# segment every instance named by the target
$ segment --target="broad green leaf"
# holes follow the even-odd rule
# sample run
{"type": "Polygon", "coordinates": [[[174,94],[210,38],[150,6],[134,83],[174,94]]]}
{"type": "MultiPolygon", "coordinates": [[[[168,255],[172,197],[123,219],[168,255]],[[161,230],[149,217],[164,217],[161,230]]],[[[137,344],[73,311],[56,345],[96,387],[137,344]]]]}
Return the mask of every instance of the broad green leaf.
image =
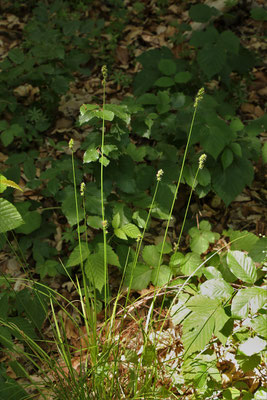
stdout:
{"type": "MultiPolygon", "coordinates": [[[[267,21],[267,10],[262,6],[258,7],[254,7],[250,10],[251,16],[251,17],[257,21],[267,21]]],[[[267,394],[266,397],[267,399],[267,394]]]]}
{"type": "Polygon", "coordinates": [[[94,286],[97,289],[101,292],[103,287],[105,283],[105,271],[103,259],[103,255],[99,253],[94,253],[96,254],[89,254],[85,264],[85,271],[86,275],[89,280],[94,286]]]}
{"type": "Polygon", "coordinates": [[[261,315],[260,315],[250,321],[250,326],[261,336],[267,339],[267,315],[265,314],[261,315]]]}
{"type": "Polygon", "coordinates": [[[25,223],[20,214],[17,210],[12,204],[5,200],[0,198],[0,232],[5,232],[9,230],[18,228],[21,224],[25,224],[25,223]]]}
{"type": "MultiPolygon", "coordinates": [[[[131,117],[128,111],[128,107],[125,105],[110,104],[106,104],[105,109],[107,111],[111,112],[116,116],[127,124],[127,125],[130,124],[131,117]]],[[[110,120],[111,119],[105,118],[106,119],[110,120]]],[[[111,117],[111,114],[110,115],[111,117]]]]}
{"type": "Polygon", "coordinates": [[[184,358],[187,358],[191,354],[197,351],[201,351],[209,342],[215,329],[219,330],[222,328],[221,319],[216,317],[222,313],[224,313],[219,300],[215,299],[210,299],[207,297],[198,295],[193,297],[186,303],[186,307],[193,311],[187,317],[183,323],[183,332],[182,339],[185,351],[184,358]]]}
{"type": "Polygon", "coordinates": [[[233,153],[239,157],[242,157],[242,149],[240,145],[241,144],[236,143],[232,142],[234,143],[230,143],[229,147],[230,147],[233,153]]]}
{"type": "Polygon", "coordinates": [[[249,255],[253,260],[255,262],[262,263],[266,261],[267,261],[267,237],[260,237],[257,242],[254,244],[249,253],[249,255]]]}
{"type": "MultiPolygon", "coordinates": [[[[237,132],[243,130],[244,126],[244,125],[239,118],[235,118],[231,121],[230,126],[230,128],[235,132],[237,132]]],[[[236,142],[235,144],[237,144],[236,142]]]]}
{"type": "Polygon", "coordinates": [[[176,253],[172,255],[170,261],[170,265],[174,267],[178,265],[183,261],[185,256],[180,252],[176,252],[176,253]]]}
{"type": "Polygon", "coordinates": [[[105,167],[109,165],[110,161],[107,157],[103,156],[102,155],[99,159],[99,163],[103,164],[105,167]]]}
{"type": "Polygon", "coordinates": [[[67,262],[66,266],[67,268],[75,266],[82,263],[88,256],[90,253],[89,249],[88,248],[88,244],[85,242],[81,242],[81,250],[80,252],[80,247],[78,244],[71,253],[67,262]]]}
{"type": "Polygon", "coordinates": [[[150,266],[157,267],[159,263],[160,254],[159,251],[155,245],[151,245],[149,246],[145,246],[142,252],[142,256],[144,261],[150,266]]]}
{"type": "Polygon", "coordinates": [[[128,240],[127,236],[121,228],[115,228],[114,231],[115,236],[116,236],[121,239],[124,240],[128,240]]]}
{"type": "Polygon", "coordinates": [[[115,229],[119,228],[120,224],[120,214],[118,211],[114,216],[112,222],[112,227],[115,229]]]}
{"type": "Polygon", "coordinates": [[[158,66],[159,70],[165,75],[170,76],[170,75],[174,75],[176,71],[176,65],[174,61],[170,59],[163,59],[159,61],[158,66]]]}
{"type": "Polygon", "coordinates": [[[121,228],[123,231],[128,237],[136,239],[141,233],[139,229],[136,225],[130,223],[121,227],[121,228]]]}
{"type": "Polygon", "coordinates": [[[97,150],[94,145],[93,145],[89,147],[84,154],[83,158],[83,162],[86,163],[88,163],[93,162],[99,159],[100,154],[97,150]]]}
{"type": "Polygon", "coordinates": [[[201,283],[200,289],[200,293],[204,296],[206,296],[212,299],[220,299],[228,300],[231,296],[233,294],[234,290],[224,279],[220,278],[216,279],[210,279],[202,284],[201,283]]]}
{"type": "Polygon", "coordinates": [[[88,111],[92,111],[93,110],[99,109],[99,106],[96,104],[83,104],[80,108],[80,113],[82,116],[88,112],[88,111]]]}
{"type": "Polygon", "coordinates": [[[266,164],[267,162],[267,143],[266,141],[263,145],[262,150],[262,159],[264,164],[266,164]]]}
{"type": "Polygon", "coordinates": [[[87,219],[87,224],[91,227],[95,229],[99,229],[103,227],[102,222],[102,218],[98,216],[88,216],[87,219]]]}
{"type": "Polygon", "coordinates": [[[208,22],[211,17],[214,16],[218,15],[219,11],[216,8],[208,6],[209,5],[203,4],[195,4],[197,5],[192,5],[189,10],[189,15],[192,20],[198,22],[208,22]]]}
{"type": "Polygon", "coordinates": [[[235,231],[231,229],[230,229],[226,231],[223,231],[223,235],[227,236],[229,237],[231,242],[233,241],[233,243],[231,243],[231,250],[239,250],[250,251],[260,239],[259,238],[259,237],[252,233],[245,230],[243,231],[235,231]]]}
{"type": "Polygon", "coordinates": [[[19,233],[29,234],[41,227],[42,218],[40,214],[36,211],[29,211],[24,214],[23,215],[23,219],[25,223],[17,228],[16,227],[16,232],[19,233]]]}
{"type": "Polygon", "coordinates": [[[156,81],[154,85],[160,87],[170,87],[174,85],[175,85],[175,83],[173,79],[169,77],[165,76],[167,77],[162,77],[156,80],[156,81]]]}
{"type": "Polygon", "coordinates": [[[197,180],[200,185],[205,186],[209,185],[211,182],[211,175],[208,169],[209,168],[204,167],[203,169],[199,170],[199,171],[198,175],[197,180]]]}
{"type": "Polygon", "coordinates": [[[220,34],[218,39],[217,44],[221,49],[221,51],[226,51],[237,55],[239,51],[240,41],[238,37],[231,31],[229,30],[225,30],[220,34]]]}
{"type": "Polygon", "coordinates": [[[249,257],[244,253],[240,251],[229,251],[227,255],[227,262],[229,267],[231,271],[236,277],[244,282],[253,284],[256,281],[257,277],[256,268],[251,258],[249,257]]]}
{"type": "Polygon", "coordinates": [[[195,272],[199,266],[202,262],[202,260],[199,254],[193,252],[191,253],[187,253],[180,265],[181,265],[181,271],[184,275],[189,276],[192,274],[197,276],[201,276],[202,274],[202,270],[204,269],[200,268],[195,274],[195,272]]]}
{"type": "Polygon", "coordinates": [[[241,343],[241,344],[238,349],[239,351],[247,356],[251,356],[255,354],[257,354],[264,350],[267,344],[267,342],[257,336],[255,336],[255,337],[247,339],[245,342],[241,343]]]}
{"type": "Polygon", "coordinates": [[[165,265],[160,265],[158,273],[157,270],[159,268],[154,268],[151,275],[151,280],[154,286],[162,286],[168,283],[170,280],[172,276],[172,272],[171,268],[165,265]]]}
{"type": "Polygon", "coordinates": [[[248,317],[250,311],[253,316],[257,311],[262,308],[266,302],[266,290],[262,288],[258,287],[251,287],[253,288],[240,289],[236,295],[233,299],[231,307],[231,312],[233,317],[237,318],[244,319],[248,317]]]}
{"type": "Polygon", "coordinates": [[[226,62],[226,56],[224,52],[215,44],[207,44],[203,49],[199,50],[197,57],[197,61],[201,69],[208,78],[210,79],[222,70],[226,62]]]}
{"type": "Polygon", "coordinates": [[[141,290],[147,288],[148,285],[151,280],[151,278],[152,270],[146,265],[139,263],[134,267],[133,263],[130,263],[127,267],[127,268],[125,276],[125,284],[128,288],[131,282],[131,273],[133,277],[132,280],[131,288],[137,290],[141,290]]]}
{"type": "MultiPolygon", "coordinates": [[[[119,259],[117,255],[109,245],[106,245],[106,249],[107,261],[108,264],[120,267],[119,259]]],[[[103,243],[99,243],[97,246],[97,254],[101,254],[103,258],[103,262],[104,260],[104,245],[103,243]]]]}
{"type": "Polygon", "coordinates": [[[214,267],[212,266],[208,266],[203,269],[203,272],[205,276],[208,280],[213,279],[218,279],[222,278],[222,275],[220,271],[214,267]]]}
{"type": "Polygon", "coordinates": [[[185,293],[181,293],[179,296],[178,303],[177,303],[172,306],[171,313],[171,318],[174,325],[176,325],[180,324],[191,311],[186,307],[186,302],[189,300],[190,296],[189,294],[185,293]]]}
{"type": "Polygon", "coordinates": [[[192,74],[191,73],[187,71],[182,71],[184,72],[179,72],[175,75],[174,79],[176,83],[185,83],[189,82],[192,78],[192,74]]]}
{"type": "Polygon", "coordinates": [[[221,160],[222,164],[224,170],[229,167],[232,163],[234,158],[231,149],[227,148],[225,148],[221,156],[221,160]]]}
{"type": "Polygon", "coordinates": [[[262,387],[257,390],[257,391],[254,395],[254,399],[252,400],[266,400],[267,396],[267,389],[262,387]]]}

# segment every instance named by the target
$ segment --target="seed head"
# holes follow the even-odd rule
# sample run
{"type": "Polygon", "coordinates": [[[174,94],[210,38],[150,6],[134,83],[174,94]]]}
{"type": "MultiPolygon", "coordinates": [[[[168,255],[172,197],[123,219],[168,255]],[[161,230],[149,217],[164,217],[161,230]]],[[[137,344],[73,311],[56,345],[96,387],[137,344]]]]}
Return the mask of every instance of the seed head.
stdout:
{"type": "Polygon", "coordinates": [[[107,76],[107,71],[108,73],[107,66],[105,65],[103,65],[101,69],[101,70],[104,80],[106,80],[107,76]]]}
{"type": "Polygon", "coordinates": [[[84,196],[85,187],[85,183],[83,181],[80,186],[80,192],[81,196],[84,196]]]}
{"type": "Polygon", "coordinates": [[[72,150],[74,145],[74,143],[73,139],[70,139],[69,142],[69,149],[72,150]]]}

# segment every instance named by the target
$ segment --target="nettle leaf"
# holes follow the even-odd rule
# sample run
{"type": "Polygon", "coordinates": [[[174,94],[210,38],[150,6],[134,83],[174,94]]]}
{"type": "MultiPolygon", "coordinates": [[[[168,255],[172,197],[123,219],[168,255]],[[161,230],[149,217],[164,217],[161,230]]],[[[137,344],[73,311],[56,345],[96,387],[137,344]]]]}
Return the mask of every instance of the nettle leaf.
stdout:
{"type": "Polygon", "coordinates": [[[131,238],[136,239],[141,233],[139,229],[136,225],[130,223],[121,227],[121,228],[126,235],[131,238]]]}
{"type": "Polygon", "coordinates": [[[169,59],[163,59],[159,61],[158,66],[159,70],[165,75],[171,76],[169,75],[174,75],[176,71],[176,64],[173,60],[169,59]]]}
{"type": "Polygon", "coordinates": [[[220,299],[228,300],[232,295],[234,291],[234,290],[225,280],[221,278],[216,278],[218,279],[210,279],[202,284],[201,283],[200,289],[200,293],[204,296],[206,296],[212,299],[220,299]]]}
{"type": "Polygon", "coordinates": [[[86,163],[88,163],[93,162],[98,160],[100,155],[95,146],[93,145],[89,147],[84,154],[83,158],[83,162],[86,163]]]}
{"type": "Polygon", "coordinates": [[[17,210],[16,207],[6,200],[2,198],[0,198],[0,233],[6,232],[10,230],[14,229],[18,227],[22,224],[24,224],[24,222],[20,214],[17,210]]]}
{"type": "Polygon", "coordinates": [[[156,246],[155,245],[151,245],[149,246],[145,246],[142,252],[142,256],[144,261],[150,266],[157,267],[159,263],[160,253],[156,246]]]}
{"type": "Polygon", "coordinates": [[[141,290],[146,288],[151,280],[151,277],[152,271],[149,266],[145,265],[146,264],[137,263],[135,267],[133,263],[130,263],[127,267],[126,273],[125,276],[125,286],[129,287],[130,283],[131,285],[131,289],[137,290],[141,290]],[[132,277],[132,283],[131,280],[131,275],[132,277]]]}
{"type": "Polygon", "coordinates": [[[197,351],[201,351],[209,342],[215,330],[219,331],[225,323],[225,313],[218,299],[211,299],[205,296],[199,295],[193,297],[186,303],[186,307],[192,311],[187,317],[183,323],[183,332],[182,339],[185,351],[184,358],[188,358],[189,355],[197,351]]]}
{"type": "Polygon", "coordinates": [[[81,249],[79,245],[77,245],[71,253],[67,262],[66,266],[67,268],[75,266],[81,264],[87,258],[90,253],[87,242],[81,242],[81,249]]]}
{"type": "Polygon", "coordinates": [[[244,319],[248,317],[250,310],[252,315],[258,312],[258,310],[262,308],[266,302],[266,290],[262,288],[258,287],[251,287],[253,288],[240,289],[234,298],[232,302],[231,309],[232,316],[236,318],[244,319]]]}
{"type": "Polygon", "coordinates": [[[156,267],[152,270],[151,279],[152,282],[154,286],[162,286],[168,283],[172,277],[172,271],[170,267],[165,265],[161,265],[159,268],[158,272],[156,267]]]}
{"type": "Polygon", "coordinates": [[[207,44],[203,49],[199,50],[197,57],[197,61],[201,69],[208,78],[210,79],[222,70],[225,65],[226,61],[226,56],[224,52],[216,45],[218,44],[207,44]]]}
{"type": "Polygon", "coordinates": [[[257,279],[257,275],[256,268],[251,258],[249,257],[244,253],[240,251],[236,250],[237,251],[229,251],[227,255],[227,262],[229,267],[231,271],[236,277],[244,282],[253,284],[256,280],[257,279]]]}

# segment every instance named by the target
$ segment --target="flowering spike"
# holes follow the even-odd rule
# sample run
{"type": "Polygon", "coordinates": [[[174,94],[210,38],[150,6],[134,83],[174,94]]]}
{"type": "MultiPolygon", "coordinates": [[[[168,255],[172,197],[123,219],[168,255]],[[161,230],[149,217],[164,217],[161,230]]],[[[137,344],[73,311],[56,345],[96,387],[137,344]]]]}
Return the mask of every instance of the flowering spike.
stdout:
{"type": "Polygon", "coordinates": [[[160,170],[158,170],[156,177],[158,182],[160,182],[164,172],[163,171],[161,168],[160,170]]]}
{"type": "Polygon", "coordinates": [[[74,143],[73,139],[70,139],[69,142],[69,149],[72,150],[73,150],[74,143]]]}
{"type": "Polygon", "coordinates": [[[85,183],[83,181],[80,186],[80,192],[81,196],[84,196],[85,187],[85,183]]]}
{"type": "Polygon", "coordinates": [[[107,66],[105,65],[103,65],[101,69],[101,70],[104,80],[106,80],[107,76],[107,71],[108,73],[107,68],[107,66]]]}
{"type": "Polygon", "coordinates": [[[203,169],[204,167],[205,161],[206,163],[207,156],[206,154],[202,154],[199,159],[199,169],[203,169]]]}
{"type": "Polygon", "coordinates": [[[200,89],[199,90],[195,99],[194,106],[194,108],[197,108],[198,104],[203,98],[205,92],[203,87],[200,89]]]}

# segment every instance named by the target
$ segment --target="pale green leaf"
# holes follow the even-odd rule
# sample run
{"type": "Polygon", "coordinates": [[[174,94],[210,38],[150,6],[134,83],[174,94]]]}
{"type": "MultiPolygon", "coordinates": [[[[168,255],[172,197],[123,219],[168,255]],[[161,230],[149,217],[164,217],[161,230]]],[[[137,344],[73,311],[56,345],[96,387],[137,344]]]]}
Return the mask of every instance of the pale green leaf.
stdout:
{"type": "Polygon", "coordinates": [[[98,160],[98,159],[100,155],[95,146],[91,146],[93,147],[88,148],[84,154],[83,158],[83,162],[86,163],[90,163],[95,161],[98,160]]]}
{"type": "Polygon", "coordinates": [[[140,290],[145,289],[148,285],[151,280],[151,277],[152,271],[147,265],[139,263],[134,266],[131,262],[127,267],[125,278],[125,284],[128,288],[131,283],[131,289],[140,290]],[[131,280],[131,275],[132,277],[132,283],[131,280]]]}
{"type": "Polygon", "coordinates": [[[112,222],[112,227],[115,229],[119,228],[120,224],[120,214],[118,211],[114,216],[112,222]]]}
{"type": "Polygon", "coordinates": [[[139,229],[136,225],[130,223],[121,227],[121,228],[123,231],[128,237],[136,239],[141,233],[139,229]]]}
{"type": "Polygon", "coordinates": [[[203,295],[213,299],[224,299],[226,300],[230,298],[234,291],[234,290],[224,279],[220,278],[216,279],[210,279],[202,284],[201,283],[200,289],[200,293],[203,295]]]}
{"type": "Polygon", "coordinates": [[[251,258],[249,257],[244,253],[240,251],[229,251],[227,255],[227,262],[229,267],[231,271],[236,277],[244,282],[253,284],[256,281],[257,277],[256,268],[251,258]]]}
{"type": "Polygon", "coordinates": [[[18,227],[22,224],[24,224],[24,222],[21,216],[17,210],[16,207],[6,200],[2,198],[0,198],[0,233],[6,232],[10,230],[14,229],[18,227]]]}
{"type": "Polygon", "coordinates": [[[260,315],[250,321],[250,326],[261,336],[267,339],[267,316],[265,313],[264,315],[260,315]]]}
{"type": "Polygon", "coordinates": [[[105,283],[105,270],[104,265],[103,258],[102,254],[97,253],[99,254],[94,253],[96,254],[90,254],[87,259],[85,265],[85,271],[86,275],[89,280],[94,286],[97,289],[101,292],[102,289],[105,283]]]}
{"type": "Polygon", "coordinates": [[[264,350],[264,349],[266,346],[267,342],[257,336],[256,337],[250,338],[248,339],[239,346],[239,351],[247,356],[251,356],[255,354],[257,354],[264,350]]]}
{"type": "Polygon", "coordinates": [[[231,312],[233,317],[242,319],[248,317],[249,310],[253,316],[259,309],[263,307],[266,301],[266,290],[262,288],[258,287],[251,287],[253,288],[240,289],[239,291],[233,299],[231,307],[231,312]]]}
{"type": "Polygon", "coordinates": [[[115,236],[116,236],[120,239],[124,240],[128,240],[127,236],[121,228],[115,228],[114,231],[115,236]]]}

